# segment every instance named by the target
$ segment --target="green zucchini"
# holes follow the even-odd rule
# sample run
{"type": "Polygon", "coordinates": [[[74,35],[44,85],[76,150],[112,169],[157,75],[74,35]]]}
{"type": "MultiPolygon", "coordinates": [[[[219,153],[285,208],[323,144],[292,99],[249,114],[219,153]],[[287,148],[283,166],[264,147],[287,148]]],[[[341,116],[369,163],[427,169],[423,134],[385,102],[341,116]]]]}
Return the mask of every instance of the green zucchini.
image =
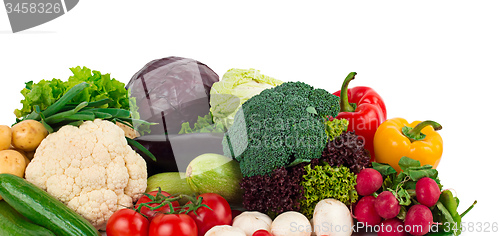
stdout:
{"type": "Polygon", "coordinates": [[[86,220],[61,202],[44,191],[22,178],[9,174],[0,174],[0,194],[9,205],[25,217],[33,222],[50,230],[56,235],[73,236],[100,236],[99,232],[86,220]]]}
{"type": "Polygon", "coordinates": [[[0,236],[24,236],[28,235],[49,236],[53,236],[56,235],[49,230],[38,225],[34,224],[19,213],[10,206],[7,202],[0,200],[0,236]]]}

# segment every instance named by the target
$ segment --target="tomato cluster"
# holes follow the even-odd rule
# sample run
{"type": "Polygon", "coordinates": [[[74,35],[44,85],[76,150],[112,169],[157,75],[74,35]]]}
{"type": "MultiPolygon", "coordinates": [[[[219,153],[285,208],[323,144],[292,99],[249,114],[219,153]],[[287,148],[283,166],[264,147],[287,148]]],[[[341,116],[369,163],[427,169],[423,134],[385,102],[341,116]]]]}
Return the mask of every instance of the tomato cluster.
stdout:
{"type": "Polygon", "coordinates": [[[224,198],[217,194],[213,193],[204,193],[182,206],[176,201],[165,201],[165,199],[175,199],[167,193],[161,191],[154,191],[142,196],[137,202],[134,209],[125,208],[117,211],[109,218],[106,228],[106,232],[108,236],[196,236],[203,236],[208,230],[217,225],[230,225],[232,221],[232,213],[229,204],[224,198]]]}

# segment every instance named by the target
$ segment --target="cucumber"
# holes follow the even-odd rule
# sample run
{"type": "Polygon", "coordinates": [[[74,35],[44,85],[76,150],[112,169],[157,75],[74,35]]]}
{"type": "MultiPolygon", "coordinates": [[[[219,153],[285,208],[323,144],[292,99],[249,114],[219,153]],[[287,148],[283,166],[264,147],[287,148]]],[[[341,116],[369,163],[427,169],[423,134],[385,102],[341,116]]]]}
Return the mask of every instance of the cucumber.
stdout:
{"type": "Polygon", "coordinates": [[[73,236],[100,236],[99,231],[86,220],[61,202],[44,191],[24,179],[14,175],[8,174],[0,174],[0,194],[9,205],[25,217],[41,226],[50,230],[56,235],[73,236]]]}
{"type": "Polygon", "coordinates": [[[5,235],[14,236],[39,235],[37,236],[53,236],[56,235],[49,230],[38,225],[34,224],[12,208],[8,203],[4,201],[0,201],[0,235],[3,236],[5,235]]]}

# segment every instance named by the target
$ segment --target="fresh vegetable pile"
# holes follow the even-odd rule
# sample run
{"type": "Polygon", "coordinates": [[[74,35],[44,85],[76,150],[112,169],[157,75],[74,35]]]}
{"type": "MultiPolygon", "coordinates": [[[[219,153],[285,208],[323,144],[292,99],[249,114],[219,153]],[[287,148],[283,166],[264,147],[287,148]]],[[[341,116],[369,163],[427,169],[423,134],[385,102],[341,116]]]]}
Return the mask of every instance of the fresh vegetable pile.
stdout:
{"type": "Polygon", "coordinates": [[[401,118],[387,119],[387,110],[382,98],[374,89],[364,86],[348,88],[356,76],[355,72],[349,73],[338,92],[332,92],[300,82],[282,81],[263,74],[254,69],[230,69],[221,78],[205,64],[188,58],[170,57],[151,61],[133,76],[127,86],[105,74],[82,67],[71,68],[73,75],[66,80],[57,79],[28,82],[22,92],[22,108],[15,110],[15,123],[11,126],[0,125],[0,235],[98,235],[105,231],[107,235],[192,236],[268,236],[351,235],[357,232],[375,232],[379,235],[461,235],[462,219],[474,206],[475,202],[463,212],[458,212],[459,201],[455,192],[445,187],[446,181],[439,178],[437,168],[443,152],[443,141],[438,131],[443,127],[432,120],[409,122],[401,118]]]}

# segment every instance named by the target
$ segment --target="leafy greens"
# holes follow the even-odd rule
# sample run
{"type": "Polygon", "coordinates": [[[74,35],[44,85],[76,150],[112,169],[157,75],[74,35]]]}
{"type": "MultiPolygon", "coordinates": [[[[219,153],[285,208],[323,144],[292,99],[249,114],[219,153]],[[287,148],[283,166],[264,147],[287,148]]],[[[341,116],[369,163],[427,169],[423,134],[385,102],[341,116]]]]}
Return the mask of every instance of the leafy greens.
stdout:
{"type": "Polygon", "coordinates": [[[66,82],[59,79],[46,80],[42,80],[36,83],[32,81],[27,82],[21,92],[24,98],[21,102],[23,107],[14,111],[17,118],[23,117],[33,112],[36,105],[42,110],[45,110],[57,101],[67,92],[73,87],[83,82],[87,83],[90,85],[74,97],[68,103],[78,104],[82,102],[93,102],[105,99],[110,99],[100,107],[118,108],[126,110],[130,110],[130,102],[135,100],[130,100],[125,85],[121,82],[111,77],[110,74],[102,74],[101,72],[87,68],[78,66],[70,69],[73,74],[66,82]]]}

